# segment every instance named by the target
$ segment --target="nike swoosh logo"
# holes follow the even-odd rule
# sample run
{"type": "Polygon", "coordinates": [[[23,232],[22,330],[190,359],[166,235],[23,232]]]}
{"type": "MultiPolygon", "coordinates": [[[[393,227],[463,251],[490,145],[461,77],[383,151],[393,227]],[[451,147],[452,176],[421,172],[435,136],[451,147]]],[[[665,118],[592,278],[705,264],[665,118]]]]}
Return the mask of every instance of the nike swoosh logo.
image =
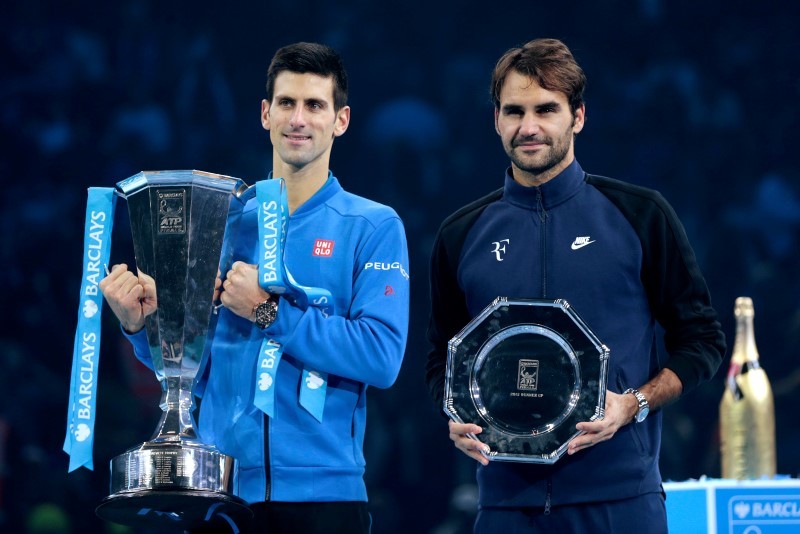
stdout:
{"type": "Polygon", "coordinates": [[[593,241],[588,241],[580,243],[574,242],[570,245],[572,250],[577,250],[590,244],[595,242],[595,240],[591,240],[593,241]]]}

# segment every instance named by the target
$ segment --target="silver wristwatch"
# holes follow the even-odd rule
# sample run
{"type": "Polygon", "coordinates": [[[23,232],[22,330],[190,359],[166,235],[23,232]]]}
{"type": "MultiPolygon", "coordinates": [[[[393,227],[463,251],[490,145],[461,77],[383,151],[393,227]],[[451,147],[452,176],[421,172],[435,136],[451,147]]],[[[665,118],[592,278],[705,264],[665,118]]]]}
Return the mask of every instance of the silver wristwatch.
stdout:
{"type": "Polygon", "coordinates": [[[257,327],[262,330],[273,324],[277,317],[278,305],[276,301],[270,298],[254,306],[253,311],[254,321],[257,327]]]}
{"type": "Polygon", "coordinates": [[[637,412],[634,417],[634,422],[640,423],[644,421],[648,415],[650,409],[648,401],[646,397],[642,393],[637,390],[632,388],[628,388],[623,394],[633,394],[636,398],[638,402],[638,408],[637,412]]]}

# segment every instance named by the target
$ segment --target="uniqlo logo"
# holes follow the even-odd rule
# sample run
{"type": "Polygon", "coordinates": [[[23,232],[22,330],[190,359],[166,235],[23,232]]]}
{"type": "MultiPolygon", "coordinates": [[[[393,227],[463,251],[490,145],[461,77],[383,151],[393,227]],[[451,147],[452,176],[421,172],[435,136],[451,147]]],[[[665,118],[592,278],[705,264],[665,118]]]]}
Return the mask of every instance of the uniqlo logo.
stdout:
{"type": "Polygon", "coordinates": [[[334,246],[334,241],[319,239],[316,238],[312,255],[314,256],[331,257],[333,252],[334,246]]]}

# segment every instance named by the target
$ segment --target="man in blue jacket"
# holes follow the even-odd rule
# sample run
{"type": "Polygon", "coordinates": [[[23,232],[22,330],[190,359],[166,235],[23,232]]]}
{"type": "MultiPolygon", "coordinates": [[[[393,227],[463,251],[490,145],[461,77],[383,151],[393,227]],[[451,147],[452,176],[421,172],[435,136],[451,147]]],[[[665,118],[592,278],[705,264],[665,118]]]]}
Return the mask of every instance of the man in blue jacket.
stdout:
{"type": "Polygon", "coordinates": [[[658,192],[584,172],[574,157],[574,138],[585,127],[584,74],[565,44],[553,39],[539,39],[508,51],[498,62],[493,73],[491,92],[495,107],[495,128],[512,163],[504,177],[504,187],[460,209],[441,224],[431,259],[431,313],[428,336],[432,344],[427,366],[427,385],[438,407],[442,407],[448,341],[498,296],[567,300],[611,351],[604,419],[576,424],[584,433],[570,442],[567,454],[552,465],[487,461],[479,425],[449,422],[450,437],[458,449],[478,461],[479,508],[475,532],[623,532],[633,526],[649,533],[667,532],[665,501],[658,464],[661,428],[661,407],[714,375],[726,347],[705,283],[685,233],[674,211],[658,192]],[[659,359],[656,340],[656,323],[664,327],[667,358],[659,359]]]}
{"type": "MultiPolygon", "coordinates": [[[[262,101],[261,120],[274,148],[272,176],[285,179],[289,213],[284,258],[286,267],[298,284],[329,290],[335,305],[333,315],[318,307],[301,307],[291,300],[265,291],[258,285],[258,238],[257,201],[246,204],[239,234],[232,236],[235,262],[224,278],[220,299],[223,305],[211,348],[210,367],[204,386],[198,421],[199,436],[239,461],[235,478],[236,494],[252,504],[256,531],[268,526],[270,532],[369,532],[371,520],[366,505],[363,446],[366,418],[366,387],[391,387],[399,372],[407,337],[409,286],[407,246],[402,222],[392,209],[344,191],[328,168],[333,141],[347,130],[351,114],[347,101],[347,77],[339,55],[324,45],[300,42],[278,50],[269,66],[266,98],[262,101]],[[275,416],[270,418],[252,404],[259,348],[266,337],[279,343],[284,350],[275,378],[275,416]],[[299,398],[305,368],[328,374],[322,421],[305,409],[299,398]]],[[[100,287],[133,344],[138,358],[152,367],[144,327],[144,317],[155,310],[155,288],[144,276],[138,277],[123,265],[115,265],[100,287]]]]}

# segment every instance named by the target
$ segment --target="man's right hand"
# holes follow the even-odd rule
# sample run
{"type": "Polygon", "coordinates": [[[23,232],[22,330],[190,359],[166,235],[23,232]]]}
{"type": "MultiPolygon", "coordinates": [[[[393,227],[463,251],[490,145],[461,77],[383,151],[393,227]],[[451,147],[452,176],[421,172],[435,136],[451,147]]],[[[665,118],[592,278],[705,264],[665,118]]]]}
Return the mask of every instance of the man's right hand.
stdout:
{"type": "Polygon", "coordinates": [[[489,447],[479,441],[468,436],[467,434],[478,434],[482,432],[482,428],[474,424],[462,424],[449,420],[449,425],[450,439],[454,442],[456,447],[467,455],[485,466],[490,462],[480,451],[489,452],[489,447]]]}
{"type": "Polygon", "coordinates": [[[154,279],[145,273],[139,272],[138,277],[128,270],[126,264],[120,264],[112,267],[111,271],[99,284],[101,290],[110,307],[119,320],[124,330],[130,333],[136,333],[144,327],[145,317],[156,311],[157,307],[156,289],[154,279]]]}

